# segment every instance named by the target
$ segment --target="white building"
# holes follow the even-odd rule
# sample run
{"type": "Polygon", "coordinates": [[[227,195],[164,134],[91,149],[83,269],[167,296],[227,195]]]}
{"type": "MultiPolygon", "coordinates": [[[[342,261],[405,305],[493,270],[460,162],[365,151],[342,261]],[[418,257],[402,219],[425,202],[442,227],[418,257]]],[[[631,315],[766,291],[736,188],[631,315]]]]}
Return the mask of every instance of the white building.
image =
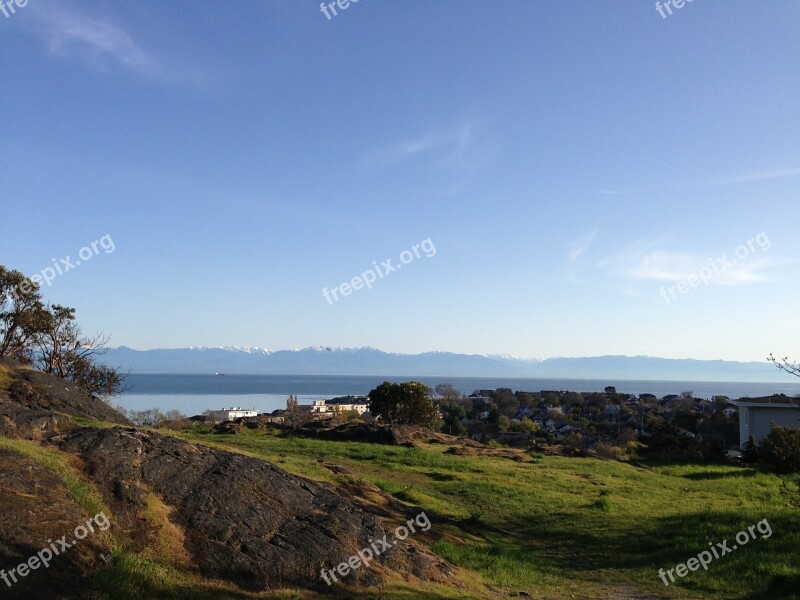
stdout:
{"type": "Polygon", "coordinates": [[[239,418],[248,417],[257,417],[259,413],[255,410],[244,409],[239,407],[233,407],[231,408],[223,408],[222,410],[212,411],[208,415],[211,420],[219,422],[233,421],[239,418]]]}
{"type": "Polygon", "coordinates": [[[774,426],[793,428],[800,428],[800,399],[790,398],[782,394],[770,397],[754,398],[742,398],[729,403],[738,408],[740,431],[740,447],[744,448],[750,435],[754,435],[755,441],[759,444],[770,432],[774,426]]]}
{"type": "Polygon", "coordinates": [[[315,413],[333,413],[337,411],[346,412],[355,411],[359,416],[368,411],[368,403],[359,401],[355,396],[351,402],[324,400],[314,400],[310,408],[310,412],[315,413]]]}

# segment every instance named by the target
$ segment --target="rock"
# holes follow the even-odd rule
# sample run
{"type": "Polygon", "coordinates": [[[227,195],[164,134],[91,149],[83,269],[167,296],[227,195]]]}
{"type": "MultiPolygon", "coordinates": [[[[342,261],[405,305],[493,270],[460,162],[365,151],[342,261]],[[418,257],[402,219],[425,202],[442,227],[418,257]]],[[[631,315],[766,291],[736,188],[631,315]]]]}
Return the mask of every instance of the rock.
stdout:
{"type": "MultiPolygon", "coordinates": [[[[7,359],[0,359],[0,368],[12,380],[6,391],[7,400],[29,409],[50,412],[57,412],[72,416],[121,424],[130,424],[128,420],[110,406],[101,400],[94,398],[73,384],[66,381],[30,368],[25,367],[7,359]]],[[[3,394],[0,389],[0,399],[3,394]]]]}
{"type": "Polygon", "coordinates": [[[104,564],[101,558],[103,554],[111,554],[111,549],[103,535],[91,534],[74,546],[53,557],[47,569],[40,565],[23,578],[16,574],[16,584],[8,573],[49,546],[48,540],[56,541],[66,534],[68,543],[72,541],[75,528],[86,523],[92,517],[70,498],[62,480],[42,465],[7,450],[0,449],[0,472],[2,479],[0,490],[0,568],[6,572],[11,586],[0,580],[0,597],[33,600],[55,600],[70,598],[89,598],[78,591],[89,587],[89,580],[104,564]]]}
{"type": "MultiPolygon", "coordinates": [[[[373,541],[391,535],[377,517],[336,493],[335,489],[288,473],[263,460],[192,444],[154,433],[122,428],[80,428],[52,440],[61,450],[81,456],[87,474],[103,492],[123,530],[135,526],[142,499],[126,490],[149,489],[173,510],[170,518],[183,532],[192,562],[207,576],[229,580],[246,589],[260,590],[284,587],[328,589],[320,574],[320,569],[336,567],[373,541]]],[[[448,564],[402,541],[366,569],[353,570],[344,580],[345,585],[371,586],[384,582],[391,572],[414,573],[421,579],[443,580],[451,572],[448,564]]]]}
{"type": "MultiPolygon", "coordinates": [[[[331,590],[320,575],[321,568],[332,569],[386,536],[391,542],[394,533],[377,515],[390,515],[355,496],[360,488],[346,489],[294,476],[266,461],[127,426],[104,428],[78,426],[70,416],[131,425],[108,405],[57,379],[0,359],[5,388],[0,390],[0,435],[37,441],[47,450],[65,452],[68,465],[81,470],[100,492],[113,524],[114,535],[128,550],[153,552],[167,544],[173,565],[210,578],[227,580],[246,590],[274,590],[282,588],[331,590]]],[[[27,457],[0,449],[0,569],[9,570],[39,551],[48,537],[60,537],[92,517],[71,500],[62,478],[27,457]]],[[[8,591],[0,580],[1,597],[38,598],[88,598],[92,577],[108,565],[112,552],[104,535],[85,540],[56,563],[8,591]]],[[[451,566],[408,539],[390,547],[367,568],[354,569],[336,585],[366,587],[412,576],[433,582],[446,582],[453,572],[451,566]]],[[[384,439],[397,440],[391,430],[384,439]]]]}

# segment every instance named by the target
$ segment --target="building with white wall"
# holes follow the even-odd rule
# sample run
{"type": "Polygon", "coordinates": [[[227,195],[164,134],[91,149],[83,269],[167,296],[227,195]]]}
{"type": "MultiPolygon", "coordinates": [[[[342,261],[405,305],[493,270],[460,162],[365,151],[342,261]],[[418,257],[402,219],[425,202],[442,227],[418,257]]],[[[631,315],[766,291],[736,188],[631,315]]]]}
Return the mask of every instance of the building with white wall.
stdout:
{"type": "Polygon", "coordinates": [[[218,422],[233,421],[239,418],[248,417],[257,417],[259,413],[255,410],[245,409],[238,407],[234,407],[230,408],[223,408],[222,410],[212,411],[209,413],[208,418],[214,421],[218,422]]]}
{"type": "Polygon", "coordinates": [[[788,397],[783,395],[761,398],[744,398],[729,402],[738,408],[740,435],[740,447],[743,449],[752,433],[758,445],[769,434],[773,426],[795,428],[800,428],[800,399],[788,397]]]}

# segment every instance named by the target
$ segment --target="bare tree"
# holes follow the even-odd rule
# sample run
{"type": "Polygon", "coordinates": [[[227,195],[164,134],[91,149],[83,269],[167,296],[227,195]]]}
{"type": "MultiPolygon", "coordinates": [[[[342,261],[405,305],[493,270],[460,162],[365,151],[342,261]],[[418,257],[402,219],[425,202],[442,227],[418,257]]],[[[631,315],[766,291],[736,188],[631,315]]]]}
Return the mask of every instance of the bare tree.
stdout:
{"type": "Polygon", "coordinates": [[[768,360],[781,370],[785,371],[794,376],[800,377],[800,364],[789,362],[788,357],[785,357],[781,359],[777,359],[770,353],[768,360]]]}
{"type": "Polygon", "coordinates": [[[75,383],[91,394],[101,397],[109,397],[123,392],[125,375],[119,373],[116,369],[97,363],[97,357],[105,353],[105,348],[108,338],[102,335],[91,337],[84,336],[80,328],[75,322],[75,309],[53,304],[48,311],[50,316],[44,328],[35,337],[36,350],[33,355],[34,364],[43,371],[75,383]]]}

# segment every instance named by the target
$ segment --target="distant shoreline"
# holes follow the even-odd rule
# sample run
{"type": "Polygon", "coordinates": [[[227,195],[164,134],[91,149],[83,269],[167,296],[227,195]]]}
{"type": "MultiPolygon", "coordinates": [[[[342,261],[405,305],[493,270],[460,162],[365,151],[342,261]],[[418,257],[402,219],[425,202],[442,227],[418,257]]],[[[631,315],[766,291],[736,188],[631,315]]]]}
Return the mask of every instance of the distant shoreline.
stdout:
{"type": "Polygon", "coordinates": [[[384,381],[421,381],[431,387],[441,383],[449,383],[462,393],[469,394],[478,389],[493,389],[508,387],[515,391],[532,391],[551,390],[585,392],[602,392],[606,386],[615,386],[618,392],[638,395],[648,393],[661,397],[691,390],[697,398],[710,398],[716,395],[728,396],[733,399],[764,396],[783,393],[789,396],[800,394],[800,381],[783,383],[757,382],[710,382],[604,379],[557,379],[413,376],[401,377],[392,376],[270,375],[254,375],[228,374],[224,377],[216,377],[212,374],[158,374],[132,373],[128,381],[129,391],[113,400],[115,404],[138,410],[157,407],[167,410],[175,409],[183,412],[234,405],[268,411],[284,407],[288,394],[295,394],[304,402],[316,399],[325,399],[347,395],[364,395],[384,381]]]}

